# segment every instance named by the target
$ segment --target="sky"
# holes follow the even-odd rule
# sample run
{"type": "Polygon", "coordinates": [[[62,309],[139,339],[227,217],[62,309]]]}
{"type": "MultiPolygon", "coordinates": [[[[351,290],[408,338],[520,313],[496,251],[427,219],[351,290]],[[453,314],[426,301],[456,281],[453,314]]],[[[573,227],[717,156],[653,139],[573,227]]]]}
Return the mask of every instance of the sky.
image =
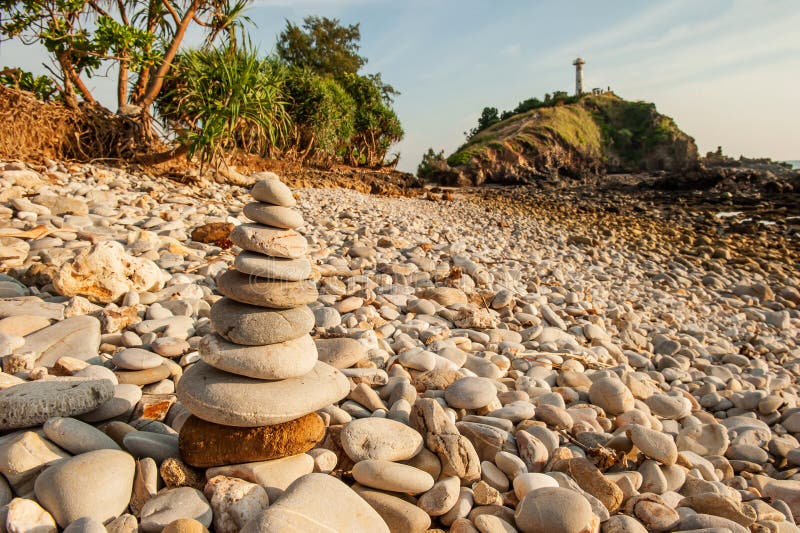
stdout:
{"type": "MultiPolygon", "coordinates": [[[[299,24],[307,14],[339,18],[343,24],[361,24],[361,53],[369,59],[363,73],[381,72],[383,79],[401,92],[394,105],[405,130],[405,139],[390,150],[401,154],[399,169],[413,171],[428,147],[451,153],[465,140],[463,132],[473,127],[484,106],[512,109],[522,100],[556,90],[574,91],[574,58],[584,57],[584,88],[609,87],[626,99],[651,101],[696,140],[702,154],[721,145],[725,154],[800,160],[800,0],[659,0],[570,1],[496,0],[255,0],[247,15],[253,20],[249,35],[265,54],[274,50],[275,38],[289,20],[299,24]]],[[[18,65],[41,73],[46,59],[44,52],[12,43],[0,44],[0,65],[18,65]]],[[[88,81],[106,105],[114,109],[114,85],[109,79],[95,78],[88,81]]],[[[200,37],[193,34],[186,40],[189,45],[197,43],[200,37]]]]}

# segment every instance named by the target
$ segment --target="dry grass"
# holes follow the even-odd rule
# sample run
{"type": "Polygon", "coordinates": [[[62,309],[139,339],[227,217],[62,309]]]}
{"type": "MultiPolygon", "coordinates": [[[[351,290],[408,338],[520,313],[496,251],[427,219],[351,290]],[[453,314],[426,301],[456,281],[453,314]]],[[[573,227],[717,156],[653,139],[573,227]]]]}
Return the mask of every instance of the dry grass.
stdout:
{"type": "MultiPolygon", "coordinates": [[[[88,162],[101,162],[112,166],[163,177],[182,182],[195,183],[201,177],[199,163],[180,156],[162,163],[148,164],[136,164],[137,156],[161,152],[169,148],[160,142],[145,143],[136,121],[110,112],[102,107],[83,106],[78,110],[70,109],[59,102],[41,102],[30,93],[0,86],[0,160],[20,160],[32,163],[46,164],[48,160],[88,162]]],[[[354,189],[366,193],[394,196],[416,196],[421,193],[420,184],[409,174],[389,169],[374,170],[337,165],[327,168],[307,167],[296,161],[268,159],[233,149],[225,154],[226,168],[243,176],[266,170],[278,173],[291,187],[337,187],[354,189]]],[[[230,176],[206,168],[206,176],[215,180],[236,183],[230,176]]]]}
{"type": "Polygon", "coordinates": [[[46,159],[79,161],[120,160],[131,158],[144,147],[136,122],[108,111],[101,107],[83,106],[78,110],[71,109],[60,102],[41,102],[29,93],[0,86],[0,158],[40,162],[46,159]]]}

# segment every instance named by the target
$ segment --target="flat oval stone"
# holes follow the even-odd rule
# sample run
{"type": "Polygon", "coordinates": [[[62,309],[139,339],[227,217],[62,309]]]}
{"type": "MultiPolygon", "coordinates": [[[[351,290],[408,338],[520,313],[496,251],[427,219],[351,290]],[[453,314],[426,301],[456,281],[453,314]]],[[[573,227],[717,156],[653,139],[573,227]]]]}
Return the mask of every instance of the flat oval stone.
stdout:
{"type": "Polygon", "coordinates": [[[151,343],[151,349],[158,354],[165,357],[176,358],[190,351],[190,345],[186,340],[170,337],[161,337],[151,343]]]}
{"type": "Polygon", "coordinates": [[[282,342],[300,337],[314,328],[314,314],[306,305],[284,310],[270,310],[255,306],[240,303],[227,298],[222,298],[213,304],[210,311],[211,323],[216,333],[230,342],[245,345],[264,345],[282,342]]]}
{"type": "Polygon", "coordinates": [[[298,281],[308,279],[312,276],[311,262],[304,258],[292,259],[270,257],[259,253],[249,252],[246,251],[238,254],[234,262],[234,267],[240,272],[251,275],[270,279],[292,281],[298,281]]]}
{"type": "Polygon", "coordinates": [[[31,297],[5,298],[0,300],[0,319],[4,319],[8,317],[22,316],[26,315],[42,317],[48,319],[64,321],[64,304],[60,303],[46,302],[39,297],[29,296],[31,297]]]}
{"type": "Polygon", "coordinates": [[[593,382],[589,389],[589,394],[591,402],[601,407],[608,413],[613,415],[617,415],[630,410],[634,409],[634,398],[628,387],[617,378],[606,377],[600,378],[593,382]]]}
{"type": "Polygon", "coordinates": [[[169,377],[171,373],[166,361],[162,359],[162,363],[160,366],[143,370],[119,371],[115,373],[120,384],[132,384],[142,386],[160,381],[169,377]]]}
{"type": "Polygon", "coordinates": [[[303,225],[304,223],[302,216],[299,212],[293,209],[281,206],[277,206],[259,202],[252,202],[245,205],[243,211],[244,215],[256,222],[270,226],[279,228],[292,229],[303,225]]]}
{"type": "Polygon", "coordinates": [[[189,487],[180,487],[161,491],[145,503],[141,510],[141,530],[146,533],[159,533],[168,525],[176,520],[183,518],[190,518],[198,521],[206,528],[210,526],[212,518],[212,510],[206,498],[199,490],[189,487]]]}
{"type": "Polygon", "coordinates": [[[267,227],[259,224],[241,224],[232,231],[229,238],[236,245],[246,250],[280,258],[296,259],[306,255],[308,244],[305,238],[294,230],[267,227]]]}
{"type": "Polygon", "coordinates": [[[431,525],[431,518],[427,513],[412,503],[396,496],[375,490],[370,490],[362,487],[357,490],[358,495],[377,511],[392,531],[407,533],[424,533],[431,525]]]}
{"type": "Polygon", "coordinates": [[[325,425],[320,416],[314,412],[294,420],[276,425],[247,428],[238,428],[211,423],[191,415],[181,427],[179,438],[180,453],[184,461],[193,466],[204,468],[239,463],[271,460],[303,453],[314,447],[325,436],[325,425]]]}
{"type": "Polygon", "coordinates": [[[445,391],[445,399],[451,407],[466,409],[478,409],[487,405],[495,399],[497,395],[497,389],[490,379],[479,377],[466,377],[457,380],[450,384],[445,391]]]}
{"type": "MultiPolygon", "coordinates": [[[[50,320],[42,316],[32,315],[18,315],[4,318],[0,318],[0,333],[8,335],[14,335],[23,337],[50,325],[50,320]]],[[[9,299],[2,299],[0,302],[9,302],[14,301],[9,299]]],[[[2,316],[2,303],[0,303],[0,316],[2,316]]],[[[59,304],[46,304],[49,305],[61,305],[59,304]]]]}
{"type": "Polygon", "coordinates": [[[313,473],[305,475],[291,484],[280,498],[242,529],[241,533],[257,533],[273,531],[315,531],[359,533],[387,533],[391,531],[379,514],[352,489],[334,477],[326,474],[313,473]]]}
{"type": "Polygon", "coordinates": [[[340,438],[342,447],[349,457],[355,462],[367,459],[381,459],[389,461],[404,461],[412,458],[421,450],[423,443],[422,437],[417,431],[402,423],[391,419],[370,417],[351,421],[345,425],[341,431],[340,438]]]}
{"type": "Polygon", "coordinates": [[[101,449],[120,449],[118,445],[107,435],[93,426],[72,418],[55,417],[48,420],[43,427],[46,436],[57,445],[73,454],[80,454],[101,449]]]}
{"type": "Polygon", "coordinates": [[[284,379],[303,376],[312,370],[317,361],[317,347],[309,334],[284,342],[261,346],[243,346],[229,342],[216,335],[206,335],[200,343],[199,352],[203,361],[212,366],[230,373],[260,379],[284,379]]]}
{"type": "Polygon", "coordinates": [[[523,473],[513,479],[513,489],[515,494],[520,501],[523,499],[526,494],[534,490],[546,487],[559,487],[558,483],[553,477],[540,473],[523,473]]]}
{"type": "Polygon", "coordinates": [[[545,531],[580,533],[590,533],[596,530],[597,524],[592,524],[596,518],[588,501],[581,495],[574,491],[558,487],[545,487],[529,491],[517,506],[514,516],[517,528],[524,533],[537,533],[545,531]]]}
{"type": "Polygon", "coordinates": [[[133,457],[123,451],[115,450],[95,450],[57,463],[48,468],[37,478],[34,489],[38,502],[51,513],[61,527],[65,527],[79,518],[88,517],[104,523],[125,512],[130,501],[133,484],[135,465],[133,457]]]}
{"type": "Polygon", "coordinates": [[[0,430],[22,428],[40,425],[54,417],[69,417],[89,412],[110,399],[114,393],[114,384],[107,380],[88,380],[63,378],[58,380],[35,381],[21,383],[0,391],[0,430]]]}
{"type": "Polygon", "coordinates": [[[282,309],[298,307],[316,301],[318,295],[316,284],[313,280],[290,281],[270,280],[251,276],[232,270],[228,270],[219,277],[217,289],[223,295],[238,302],[262,307],[282,309]]]}
{"type": "Polygon", "coordinates": [[[97,318],[87,315],[81,315],[66,319],[32,333],[25,338],[25,345],[20,349],[29,352],[35,352],[38,357],[36,364],[40,366],[52,367],[61,356],[67,356],[86,361],[98,356],[98,351],[101,338],[101,324],[97,318]]]}
{"type": "Polygon", "coordinates": [[[282,182],[276,176],[269,179],[265,179],[256,183],[251,190],[251,194],[253,198],[259,201],[275,205],[287,207],[292,207],[296,205],[296,201],[290,188],[282,182]]]}
{"type": "Polygon", "coordinates": [[[676,439],[677,448],[681,451],[692,451],[702,456],[715,455],[723,455],[728,448],[730,443],[727,429],[721,424],[712,423],[710,424],[701,424],[694,426],[690,426],[681,430],[676,439]]]}
{"type": "Polygon", "coordinates": [[[112,361],[117,368],[128,370],[144,370],[154,368],[160,366],[163,362],[163,357],[155,353],[139,348],[127,348],[114,354],[112,361]]]}
{"type": "Polygon", "coordinates": [[[356,463],[352,470],[353,477],[358,483],[370,487],[388,491],[415,494],[425,492],[433,487],[434,481],[431,475],[424,471],[408,465],[382,460],[368,459],[356,463]]]}
{"type": "Polygon", "coordinates": [[[359,361],[367,357],[367,347],[355,339],[340,337],[342,338],[318,339],[315,340],[319,360],[340,369],[349,368],[359,361]]]}
{"type": "Polygon", "coordinates": [[[685,398],[677,396],[672,396],[664,394],[654,394],[643,401],[650,409],[653,415],[670,420],[678,420],[688,415],[691,411],[691,403],[685,398]]]}
{"type": "Polygon", "coordinates": [[[138,385],[130,384],[119,384],[114,387],[114,394],[112,398],[105,402],[95,409],[79,416],[80,419],[85,422],[92,423],[103,421],[132,412],[135,407],[142,397],[142,390],[138,385]]]}
{"type": "Polygon", "coordinates": [[[186,371],[178,384],[177,391],[181,403],[195,416],[214,423],[238,427],[253,427],[276,424],[296,419],[342,399],[350,392],[349,381],[341,372],[322,362],[317,362],[313,370],[304,376],[279,381],[269,382],[226,373],[200,361],[186,371]]]}
{"type": "Polygon", "coordinates": [[[82,369],[72,372],[72,377],[78,377],[86,379],[99,380],[108,380],[115,384],[118,384],[118,380],[113,370],[104,366],[97,364],[91,364],[82,369]]]}
{"type": "Polygon", "coordinates": [[[132,431],[123,436],[123,445],[134,457],[141,458],[149,457],[154,459],[159,464],[168,458],[180,458],[177,435],[168,435],[145,431],[132,431]]]}
{"type": "Polygon", "coordinates": [[[635,446],[647,457],[660,462],[665,465],[672,465],[677,461],[678,451],[676,444],[672,437],[668,434],[653,430],[637,424],[632,424],[629,428],[628,435],[635,446]]]}

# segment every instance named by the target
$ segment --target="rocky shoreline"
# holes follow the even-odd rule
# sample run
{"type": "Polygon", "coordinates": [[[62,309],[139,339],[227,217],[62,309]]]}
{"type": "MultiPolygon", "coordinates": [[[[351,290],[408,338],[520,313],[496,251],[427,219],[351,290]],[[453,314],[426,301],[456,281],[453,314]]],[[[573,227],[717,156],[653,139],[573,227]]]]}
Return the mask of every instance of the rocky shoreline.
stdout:
{"type": "Polygon", "coordinates": [[[634,194],[627,190],[500,188],[429,191],[422,197],[378,197],[341,189],[301,189],[263,194],[223,184],[200,188],[99,166],[55,164],[35,170],[19,162],[0,165],[0,531],[182,532],[287,531],[498,532],[797,531],[800,518],[800,346],[797,225],[791,206],[750,206],[766,223],[742,221],[749,214],[724,194],[718,203],[690,195],[634,194]],[[320,380],[308,381],[310,363],[320,380]],[[253,222],[284,229],[260,230],[253,222]]]}

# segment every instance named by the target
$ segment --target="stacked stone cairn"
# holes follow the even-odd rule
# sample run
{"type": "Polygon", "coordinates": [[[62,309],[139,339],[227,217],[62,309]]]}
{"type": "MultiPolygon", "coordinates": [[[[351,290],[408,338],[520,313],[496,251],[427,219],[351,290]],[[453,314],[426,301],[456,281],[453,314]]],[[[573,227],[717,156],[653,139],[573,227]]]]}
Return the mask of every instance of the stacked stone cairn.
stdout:
{"type": "Polygon", "coordinates": [[[271,173],[268,178],[258,182],[250,192],[256,201],[246,204],[243,213],[254,222],[237,226],[230,235],[231,242],[245,250],[235,258],[234,268],[225,272],[218,278],[217,289],[224,296],[211,307],[210,317],[215,334],[204,336],[200,348],[201,360],[186,371],[177,388],[179,400],[192,414],[180,430],[179,441],[181,455],[189,465],[204,467],[276,459],[304,453],[324,438],[325,424],[316,411],[344,398],[351,391],[347,378],[335,368],[318,360],[316,344],[309,334],[314,325],[314,315],[306,305],[317,300],[318,295],[310,263],[306,257],[307,241],[294,229],[303,225],[303,218],[294,208],[296,202],[290,189],[271,173]]]}

